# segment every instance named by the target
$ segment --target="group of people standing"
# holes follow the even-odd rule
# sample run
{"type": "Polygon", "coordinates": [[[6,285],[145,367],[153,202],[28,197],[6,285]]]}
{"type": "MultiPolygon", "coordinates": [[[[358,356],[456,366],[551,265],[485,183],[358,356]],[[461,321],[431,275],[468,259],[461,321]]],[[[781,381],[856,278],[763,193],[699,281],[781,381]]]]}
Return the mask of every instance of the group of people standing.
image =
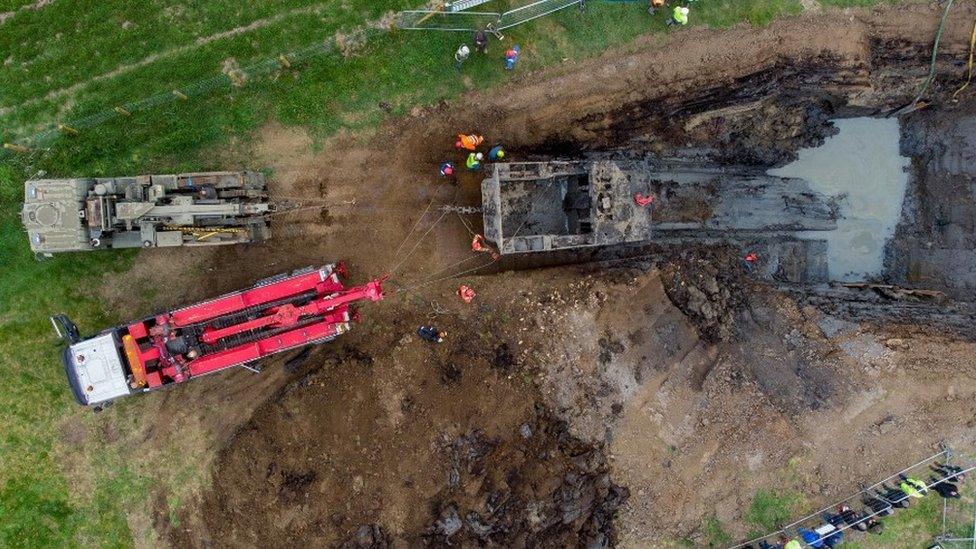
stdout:
{"type": "MultiPolygon", "coordinates": [[[[670,0],[649,0],[650,4],[648,11],[652,14],[656,13],[659,9],[670,9],[666,24],[670,26],[683,26],[689,24],[690,4],[696,0],[673,0],[675,5],[671,7],[670,0]]],[[[487,54],[490,37],[492,35],[499,39],[503,38],[501,34],[489,26],[485,29],[476,31],[473,38],[475,49],[478,53],[487,54]]],[[[521,54],[520,44],[514,44],[505,51],[504,60],[506,70],[514,70],[521,54]]],[[[462,43],[456,51],[454,57],[457,70],[460,71],[464,63],[471,56],[471,49],[466,43],[462,43]]],[[[580,10],[585,12],[586,0],[579,0],[580,10]]]]}
{"type": "MultiPolygon", "coordinates": [[[[695,0],[685,0],[685,1],[671,8],[666,24],[669,26],[677,25],[682,26],[689,24],[690,7],[686,4],[695,0]]],[[[650,6],[648,10],[653,16],[659,9],[669,8],[669,0],[650,0],[650,6]]]]}
{"type": "MultiPolygon", "coordinates": [[[[485,160],[485,154],[479,151],[484,142],[484,137],[477,134],[458,134],[454,144],[456,150],[468,152],[465,161],[465,166],[468,170],[477,171],[481,169],[482,162],[485,160]]],[[[504,159],[506,154],[503,146],[499,143],[491,146],[488,151],[487,155],[487,159],[494,162],[504,159]]],[[[440,167],[440,175],[443,177],[453,177],[456,172],[456,168],[453,162],[443,162],[440,167]]]]}
{"type": "MultiPolygon", "coordinates": [[[[492,34],[501,39],[501,35],[496,31],[490,29],[476,31],[474,35],[474,43],[476,51],[483,54],[488,54],[489,35],[492,34]]],[[[514,70],[521,53],[521,49],[519,44],[514,44],[506,50],[504,58],[506,70],[514,70]]],[[[467,44],[461,44],[455,53],[456,68],[460,71],[463,64],[470,56],[471,50],[467,44]]]]}
{"type": "MultiPolygon", "coordinates": [[[[934,462],[929,466],[933,473],[928,483],[918,478],[901,474],[896,484],[882,483],[872,491],[864,491],[862,501],[864,507],[860,513],[847,505],[840,505],[832,512],[826,512],[822,514],[823,523],[813,528],[798,527],[796,537],[781,536],[774,542],[764,540],[759,542],[758,549],[801,549],[805,547],[811,547],[815,549],[832,548],[842,543],[845,529],[881,534],[884,528],[880,518],[893,514],[897,509],[909,508],[912,500],[926,497],[931,491],[946,499],[954,499],[961,498],[957,483],[964,479],[963,468],[951,465],[934,462]]],[[[753,545],[747,545],[742,549],[753,549],[753,545]]]]}

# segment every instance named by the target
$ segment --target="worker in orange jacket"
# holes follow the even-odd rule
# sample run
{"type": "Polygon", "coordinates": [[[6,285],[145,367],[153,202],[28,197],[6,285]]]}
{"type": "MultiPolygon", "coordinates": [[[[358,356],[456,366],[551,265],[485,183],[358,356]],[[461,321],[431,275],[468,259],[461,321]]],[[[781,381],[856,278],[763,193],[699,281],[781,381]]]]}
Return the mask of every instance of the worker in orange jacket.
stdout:
{"type": "Polygon", "coordinates": [[[473,289],[468,286],[464,285],[460,285],[456,293],[461,300],[465,303],[471,303],[476,296],[476,294],[473,289]]]}
{"type": "Polygon", "coordinates": [[[473,134],[467,135],[459,134],[455,143],[455,149],[465,149],[470,151],[474,151],[483,143],[484,139],[481,135],[473,134]]]}

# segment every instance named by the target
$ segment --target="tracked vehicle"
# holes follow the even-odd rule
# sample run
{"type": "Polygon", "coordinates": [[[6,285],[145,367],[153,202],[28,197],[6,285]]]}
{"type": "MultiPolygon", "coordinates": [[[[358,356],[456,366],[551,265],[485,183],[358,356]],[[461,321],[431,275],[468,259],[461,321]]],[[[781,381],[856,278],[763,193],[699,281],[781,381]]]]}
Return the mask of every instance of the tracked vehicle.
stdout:
{"type": "Polygon", "coordinates": [[[763,171],[744,166],[718,166],[685,159],[657,159],[653,161],[560,161],[493,164],[481,187],[484,236],[502,256],[529,253],[559,252],[564,255],[576,251],[661,245],[680,247],[729,243],[762,253],[765,272],[756,275],[792,282],[815,283],[827,281],[827,241],[818,236],[836,229],[839,208],[835,198],[813,191],[804,179],[770,176],[763,171]]]}
{"type": "Polygon", "coordinates": [[[69,342],[62,354],[62,361],[72,393],[79,404],[98,410],[117,399],[182,383],[200,376],[251,364],[281,352],[330,341],[349,330],[357,314],[349,308],[357,302],[382,300],[382,278],[360,286],[346,289],[342,281],[346,270],[341,263],[305,269],[265,280],[248,289],[231,293],[194,305],[177,309],[108,329],[88,338],[82,338],[76,326],[63,314],[51,318],[57,333],[69,342]]]}
{"type": "Polygon", "coordinates": [[[203,246],[253,242],[268,239],[270,206],[264,175],[256,172],[209,172],[108,178],[39,179],[26,181],[22,219],[33,251],[40,256],[50,256],[55,253],[117,248],[203,246]]]}
{"type": "Polygon", "coordinates": [[[495,244],[501,254],[549,251],[644,242],[672,238],[707,238],[744,237],[801,231],[828,231],[836,229],[837,207],[834,199],[812,190],[805,180],[772,176],[746,168],[711,167],[683,162],[652,164],[641,162],[596,161],[497,163],[482,184],[483,218],[486,238],[495,244]],[[648,196],[652,202],[640,204],[648,196]]]}

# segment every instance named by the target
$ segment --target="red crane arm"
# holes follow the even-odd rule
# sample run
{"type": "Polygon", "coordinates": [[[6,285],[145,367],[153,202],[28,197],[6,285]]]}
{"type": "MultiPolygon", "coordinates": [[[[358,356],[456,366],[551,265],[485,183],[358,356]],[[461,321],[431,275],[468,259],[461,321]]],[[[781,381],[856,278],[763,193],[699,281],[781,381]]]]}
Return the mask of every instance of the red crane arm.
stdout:
{"type": "Polygon", "coordinates": [[[278,327],[286,327],[294,325],[303,317],[320,315],[360,300],[378,301],[383,298],[381,285],[385,278],[372,281],[365,285],[314,300],[300,307],[291,304],[287,304],[277,307],[265,316],[221,329],[213,329],[209,328],[203,332],[201,339],[204,343],[213,344],[222,339],[236,334],[271,326],[278,327]]]}

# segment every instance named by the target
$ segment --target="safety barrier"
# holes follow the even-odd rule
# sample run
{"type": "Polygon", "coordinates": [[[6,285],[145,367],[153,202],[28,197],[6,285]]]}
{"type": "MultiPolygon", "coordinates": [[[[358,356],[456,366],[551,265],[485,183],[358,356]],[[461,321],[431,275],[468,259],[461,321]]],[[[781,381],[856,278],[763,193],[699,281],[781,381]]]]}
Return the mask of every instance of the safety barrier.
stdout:
{"type": "Polygon", "coordinates": [[[406,30],[424,30],[470,32],[480,29],[491,28],[500,20],[503,14],[494,12],[474,12],[464,11],[460,12],[419,10],[398,12],[395,22],[396,28],[406,30]]]}
{"type": "Polygon", "coordinates": [[[405,11],[398,14],[395,24],[397,28],[405,30],[424,30],[470,32],[486,29],[504,30],[572,6],[580,6],[584,0],[540,0],[503,13],[489,12],[422,10],[405,11]]]}
{"type": "Polygon", "coordinates": [[[492,0],[458,0],[451,2],[445,2],[444,9],[448,11],[456,12],[466,10],[491,1],[492,0]]]}
{"type": "Polygon", "coordinates": [[[543,0],[502,13],[498,24],[495,28],[500,30],[510,28],[553,13],[560,10],[573,6],[579,6],[582,4],[581,0],[543,0]]]}
{"type": "MultiPolygon", "coordinates": [[[[872,495],[872,491],[882,488],[889,482],[894,481],[896,485],[901,475],[932,475],[929,466],[942,459],[948,465],[957,454],[944,445],[941,451],[919,462],[893,474],[869,486],[862,486],[861,491],[792,522],[775,531],[745,542],[732,545],[728,549],[742,549],[752,547],[765,541],[773,546],[781,536],[790,539],[799,539],[798,530],[805,526],[813,532],[814,525],[823,523],[823,514],[835,510],[838,506],[845,505],[853,508],[861,507],[861,496],[872,495]]],[[[803,541],[801,545],[811,547],[823,547],[827,539],[852,530],[854,525],[845,524],[832,530],[811,541],[803,541]]],[[[940,482],[951,481],[973,472],[976,468],[972,463],[968,463],[957,472],[938,480],[934,479],[925,483],[927,491],[940,482]]],[[[862,519],[881,518],[881,511],[862,513],[862,519]]],[[[945,519],[943,519],[943,534],[946,528],[945,519]]],[[[973,538],[966,538],[962,540],[975,542],[973,538]]],[[[976,519],[974,519],[974,528],[976,528],[976,519]]],[[[879,494],[874,496],[884,499],[879,494]]],[[[892,505],[896,501],[889,501],[892,505]]]]}

